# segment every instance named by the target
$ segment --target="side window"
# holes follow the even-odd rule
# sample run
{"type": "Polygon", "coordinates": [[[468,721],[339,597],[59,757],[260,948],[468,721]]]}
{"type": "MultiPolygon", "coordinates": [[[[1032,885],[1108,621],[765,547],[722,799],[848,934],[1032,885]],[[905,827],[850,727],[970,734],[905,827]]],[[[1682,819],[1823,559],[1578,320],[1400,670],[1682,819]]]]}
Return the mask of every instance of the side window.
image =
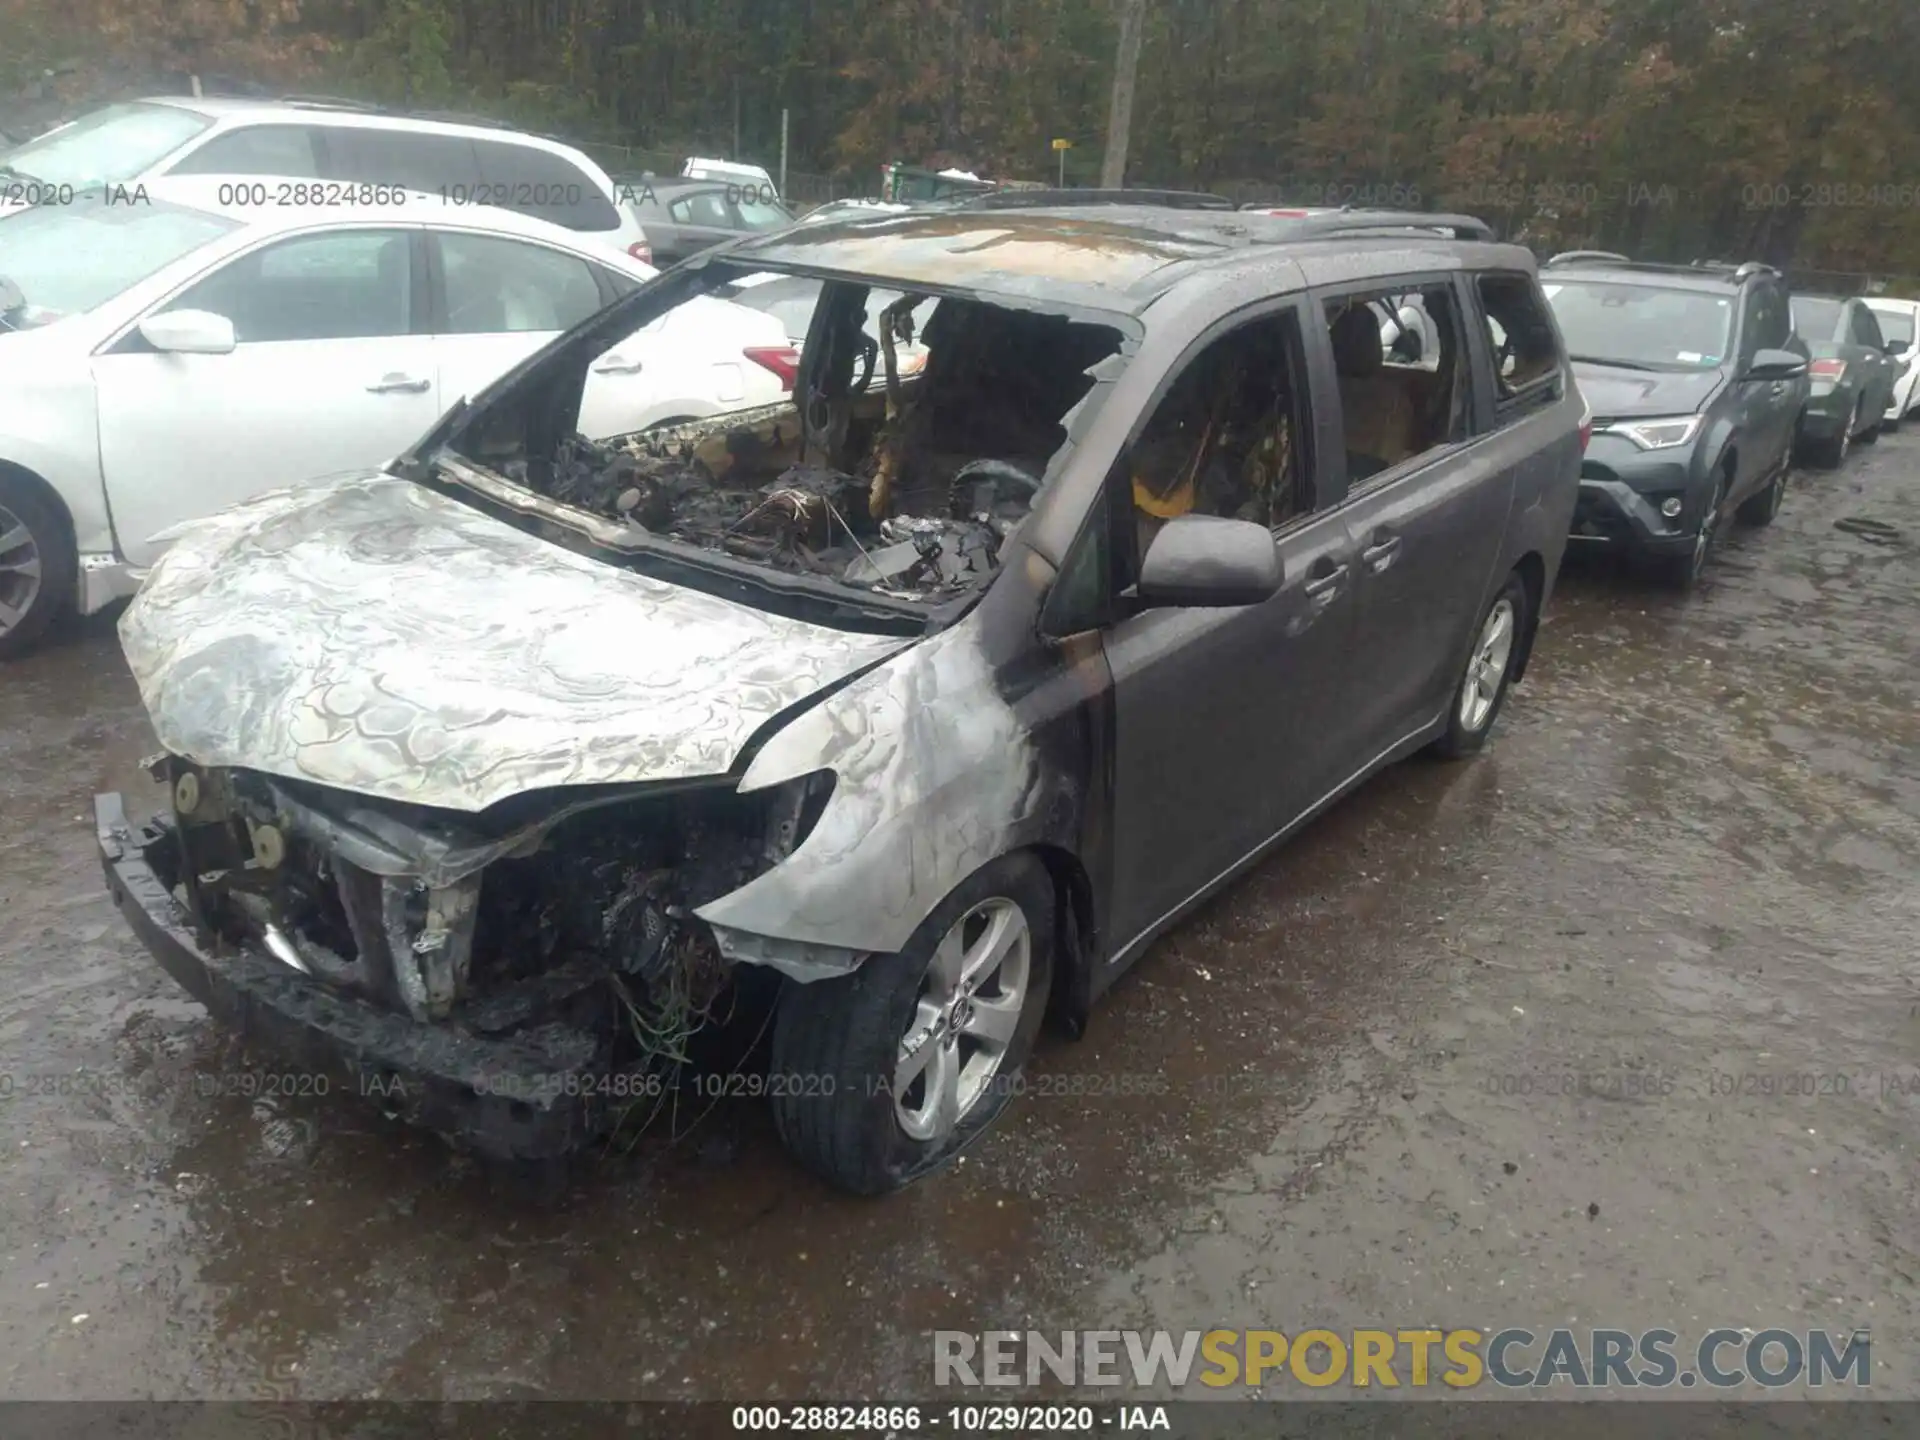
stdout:
{"type": "Polygon", "coordinates": [[[1877,350],[1883,350],[1885,341],[1879,326],[1870,309],[1864,305],[1856,305],[1854,309],[1853,322],[1854,339],[1856,343],[1877,350]]]}
{"type": "Polygon", "coordinates": [[[1200,514],[1253,521],[1277,529],[1312,511],[1314,503],[1300,422],[1304,372],[1295,317],[1289,313],[1249,321],[1206,345],[1177,374],[1122,457],[1112,483],[1131,498],[1135,543],[1132,554],[1120,556],[1113,581],[1122,588],[1132,583],[1151,540],[1166,522],[1181,515],[1200,514]]]}
{"type": "Polygon", "coordinates": [[[497,237],[443,232],[436,234],[445,278],[447,322],[442,334],[470,334],[559,331],[569,329],[601,308],[601,296],[590,266],[582,259],[537,245],[497,237]]]}
{"type": "Polygon", "coordinates": [[[702,191],[673,200],[668,207],[673,220],[681,224],[726,229],[735,228],[722,191],[702,191]]]}
{"type": "Polygon", "coordinates": [[[166,305],[165,310],[200,309],[226,316],[233,324],[240,344],[400,336],[409,333],[412,302],[410,232],[402,230],[339,231],[290,238],[235,258],[166,305]]]}
{"type": "Polygon", "coordinates": [[[488,202],[579,231],[609,231],[619,229],[621,219],[611,200],[589,176],[563,156],[529,145],[493,140],[475,140],[474,146],[488,202]]]}
{"type": "Polygon", "coordinates": [[[1761,348],[1784,348],[1789,344],[1791,333],[1789,309],[1784,295],[1778,285],[1763,283],[1753,287],[1749,301],[1747,341],[1743,348],[1749,355],[1761,348]]]}
{"type": "Polygon", "coordinates": [[[1559,376],[1560,360],[1554,330],[1535,282],[1528,276],[1516,274],[1482,274],[1475,279],[1481,306],[1489,323],[1488,330],[1500,400],[1512,400],[1538,384],[1543,394],[1558,392],[1542,383],[1559,376]]]}
{"type": "MultiPolygon", "coordinates": [[[[734,205],[735,217],[730,223],[736,227],[754,231],[778,230],[792,224],[794,218],[782,207],[747,193],[736,195],[734,205]]],[[[743,193],[750,187],[742,187],[743,193]]]]}
{"type": "Polygon", "coordinates": [[[1466,437],[1464,349],[1450,285],[1440,284],[1413,290],[1342,296],[1326,302],[1325,313],[1338,381],[1350,483],[1357,483],[1436,448],[1466,437]]]}
{"type": "Polygon", "coordinates": [[[369,184],[399,186],[437,196],[445,188],[457,188],[456,198],[465,199],[464,191],[478,183],[479,173],[472,141],[463,137],[357,126],[330,127],[327,139],[331,178],[369,184]]]}
{"type": "Polygon", "coordinates": [[[177,162],[167,173],[177,175],[268,175],[295,178],[321,178],[320,156],[323,150],[312,127],[300,125],[255,125],[229,131],[210,140],[177,162]]]}

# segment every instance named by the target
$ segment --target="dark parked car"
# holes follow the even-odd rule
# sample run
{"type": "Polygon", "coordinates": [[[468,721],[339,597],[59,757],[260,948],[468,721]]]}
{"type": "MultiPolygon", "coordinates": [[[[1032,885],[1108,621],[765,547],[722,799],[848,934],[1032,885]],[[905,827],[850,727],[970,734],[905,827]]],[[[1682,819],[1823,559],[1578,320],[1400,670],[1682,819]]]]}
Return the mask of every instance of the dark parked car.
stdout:
{"type": "Polygon", "coordinates": [[[1787,288],[1779,272],[1761,264],[1676,266],[1634,262],[1605,252],[1573,252],[1549,260],[1542,277],[1592,415],[1593,437],[1584,460],[1572,539],[1609,546],[1647,559],[1684,588],[1698,580],[1729,517],[1764,526],[1777,514],[1788,482],[1796,423],[1808,393],[1808,351],[1792,331],[1787,288]]]}
{"type": "Polygon", "coordinates": [[[1795,329],[1810,350],[1812,388],[1800,426],[1805,448],[1825,465],[1836,467],[1843,463],[1855,440],[1869,444],[1878,438],[1896,386],[1912,362],[1906,342],[1887,340],[1872,309],[1861,299],[1806,294],[1793,296],[1792,310],[1795,329]]]}
{"type": "Polygon", "coordinates": [[[1011,1099],[1045,1013],[1077,1032],[1090,1006],[1168,927],[1376,770],[1422,749],[1459,757],[1481,748],[1526,664],[1560,564],[1578,487],[1583,408],[1530,255],[1464,218],[1350,212],[1294,219],[1108,206],[902,216],[890,226],[805,226],[689,262],[615,304],[456,412],[385,471],[271,495],[187,533],[159,561],[122,623],[122,641],[162,745],[170,812],[136,830],[115,794],[96,802],[104,868],[119,909],[164,967],[264,1050],[329,1068],[389,1110],[498,1157],[552,1156],[668,1099],[692,1033],[750,980],[777,991],[766,1093],[791,1153],[830,1181],[861,1193],[894,1189],[952,1159],[1011,1099]],[[598,444],[576,433],[581,376],[618,341],[760,271],[822,279],[790,400],[598,444]],[[1416,312],[1436,344],[1403,361],[1384,353],[1381,316],[1416,312]],[[909,313],[932,302],[917,375],[895,365],[909,313]],[[873,318],[872,289],[901,296],[873,318]]]}
{"type": "Polygon", "coordinates": [[[625,211],[645,232],[631,253],[663,269],[703,250],[754,233],[780,230],[795,223],[796,216],[772,194],[770,188],[756,186],[751,182],[642,177],[618,177],[615,191],[625,211]]]}

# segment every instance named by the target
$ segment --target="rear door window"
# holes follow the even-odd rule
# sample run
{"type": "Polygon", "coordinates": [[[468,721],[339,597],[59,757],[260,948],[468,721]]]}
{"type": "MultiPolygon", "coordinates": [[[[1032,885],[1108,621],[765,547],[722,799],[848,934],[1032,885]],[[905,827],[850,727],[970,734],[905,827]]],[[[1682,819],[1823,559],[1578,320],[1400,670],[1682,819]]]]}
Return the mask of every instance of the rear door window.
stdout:
{"type": "Polygon", "coordinates": [[[721,190],[697,192],[677,198],[669,204],[669,213],[673,220],[681,224],[718,229],[733,229],[737,227],[721,190]]]}
{"type": "Polygon", "coordinates": [[[1872,311],[1864,305],[1855,305],[1852,322],[1854,343],[1877,350],[1884,350],[1885,340],[1872,311]]]}
{"type": "Polygon", "coordinates": [[[620,215],[610,199],[586,173],[563,156],[529,145],[493,140],[475,140],[481,178],[481,201],[556,223],[574,231],[612,231],[620,228],[620,215]]]}
{"type": "Polygon", "coordinates": [[[601,308],[601,293],[592,268],[582,259],[540,245],[500,237],[452,232],[436,232],[445,283],[447,321],[440,334],[462,334],[566,331],[601,308]]]}
{"type": "Polygon", "coordinates": [[[340,126],[328,130],[329,177],[364,184],[398,186],[432,195],[464,199],[480,178],[472,140],[464,137],[403,130],[340,126]]]}
{"type": "Polygon", "coordinates": [[[178,175],[266,175],[296,178],[322,178],[325,143],[314,127],[305,125],[263,124],[234,129],[217,135],[182,158],[166,173],[178,175]]]}

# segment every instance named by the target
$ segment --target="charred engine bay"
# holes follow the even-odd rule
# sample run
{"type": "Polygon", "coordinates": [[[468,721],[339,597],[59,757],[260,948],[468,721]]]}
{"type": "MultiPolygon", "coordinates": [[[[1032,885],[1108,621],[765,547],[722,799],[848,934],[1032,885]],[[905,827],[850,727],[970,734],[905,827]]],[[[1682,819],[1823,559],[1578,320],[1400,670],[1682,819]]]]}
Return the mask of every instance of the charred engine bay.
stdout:
{"type": "Polygon", "coordinates": [[[556,801],[544,815],[520,812],[491,823],[361,799],[243,772],[207,770],[168,761],[181,845],[179,893],[204,927],[225,944],[261,947],[337,991],[460,1033],[493,1038],[559,1028],[591,1037],[604,1070],[668,1075],[688,1059],[688,1041],[727,1005],[734,972],[693,910],[760,875],[793,847],[825,797],[813,786],[745,796],[725,787],[693,787],[662,794],[556,801]],[[409,849],[420,873],[383,874],[409,849]]]}
{"type": "Polygon", "coordinates": [[[1063,420],[1092,386],[1086,370],[1119,349],[1116,332],[1044,314],[1006,310],[974,301],[943,300],[924,329],[930,357],[919,376],[899,375],[897,345],[912,340],[911,297],[882,314],[880,343],[863,338],[865,370],[844,392],[823,402],[828,419],[809,430],[791,405],[731,414],[601,441],[573,434],[543,464],[511,459],[501,467],[510,479],[569,505],[681,542],[898,599],[934,602],[974,586],[995,572],[1003,545],[1028,515],[1049,461],[1065,436],[1063,420]]]}

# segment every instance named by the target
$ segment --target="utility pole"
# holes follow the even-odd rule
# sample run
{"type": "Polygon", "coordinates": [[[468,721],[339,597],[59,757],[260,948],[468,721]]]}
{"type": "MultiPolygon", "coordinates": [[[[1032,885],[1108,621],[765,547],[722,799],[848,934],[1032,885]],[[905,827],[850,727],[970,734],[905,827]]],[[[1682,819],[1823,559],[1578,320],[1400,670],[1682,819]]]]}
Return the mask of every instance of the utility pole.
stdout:
{"type": "Polygon", "coordinates": [[[779,174],[779,193],[783,201],[787,195],[788,145],[789,133],[789,110],[783,106],[781,113],[779,174]]]}
{"type": "Polygon", "coordinates": [[[1119,0],[1119,34],[1108,127],[1100,184],[1103,189],[1118,189],[1124,186],[1137,69],[1143,40],[1146,0],[1119,0]]]}

